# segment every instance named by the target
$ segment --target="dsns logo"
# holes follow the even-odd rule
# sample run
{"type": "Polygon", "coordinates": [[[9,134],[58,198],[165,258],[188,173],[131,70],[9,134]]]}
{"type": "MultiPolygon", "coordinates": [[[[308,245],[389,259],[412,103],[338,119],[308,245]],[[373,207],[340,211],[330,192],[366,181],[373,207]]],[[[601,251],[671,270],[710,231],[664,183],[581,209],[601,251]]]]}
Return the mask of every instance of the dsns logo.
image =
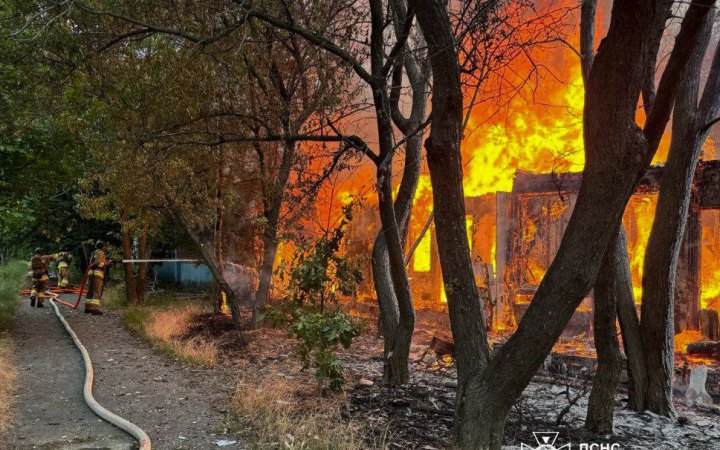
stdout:
{"type": "MultiPolygon", "coordinates": [[[[555,445],[559,432],[532,432],[537,443],[537,448],[526,444],[521,444],[521,450],[571,450],[573,446],[569,443],[556,447],[555,445]]],[[[600,444],[594,443],[580,443],[578,448],[581,450],[620,450],[620,445],[616,443],[604,443],[600,444]]]]}
{"type": "Polygon", "coordinates": [[[533,434],[538,446],[536,447],[524,444],[525,443],[521,444],[521,450],[560,450],[564,449],[571,450],[571,445],[570,443],[563,445],[559,447],[555,447],[555,443],[557,439],[559,432],[533,432],[533,434]]]}

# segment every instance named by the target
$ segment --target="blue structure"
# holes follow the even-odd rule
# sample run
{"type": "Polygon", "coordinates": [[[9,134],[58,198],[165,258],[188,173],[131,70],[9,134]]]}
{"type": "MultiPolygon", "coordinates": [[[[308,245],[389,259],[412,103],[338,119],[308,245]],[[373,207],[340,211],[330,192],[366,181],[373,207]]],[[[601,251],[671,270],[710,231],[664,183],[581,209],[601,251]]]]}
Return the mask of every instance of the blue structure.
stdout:
{"type": "Polygon", "coordinates": [[[192,287],[205,287],[211,284],[213,278],[211,273],[207,266],[201,263],[187,262],[165,262],[158,264],[154,264],[153,267],[157,275],[158,279],[169,282],[172,282],[181,286],[192,287]]]}

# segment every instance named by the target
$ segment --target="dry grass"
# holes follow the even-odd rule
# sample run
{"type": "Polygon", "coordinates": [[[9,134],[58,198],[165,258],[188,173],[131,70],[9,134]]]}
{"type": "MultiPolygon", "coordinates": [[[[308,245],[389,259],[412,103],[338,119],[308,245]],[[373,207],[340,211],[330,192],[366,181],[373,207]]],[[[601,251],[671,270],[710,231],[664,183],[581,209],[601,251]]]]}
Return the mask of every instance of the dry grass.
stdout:
{"type": "Polygon", "coordinates": [[[11,261],[7,264],[0,267],[0,435],[10,422],[10,410],[16,385],[15,381],[16,375],[14,365],[12,361],[11,340],[7,333],[11,328],[18,297],[17,290],[22,287],[28,265],[24,262],[18,261],[11,261]]]}
{"type": "Polygon", "coordinates": [[[209,366],[217,364],[219,351],[218,341],[207,339],[201,336],[185,337],[195,319],[206,311],[203,307],[196,305],[183,305],[163,308],[144,307],[131,307],[126,310],[124,316],[124,323],[133,330],[140,333],[158,348],[172,356],[177,357],[187,362],[209,366]]]}
{"type": "Polygon", "coordinates": [[[0,333],[0,368],[4,368],[0,372],[0,435],[4,431],[10,421],[10,407],[12,403],[12,398],[16,386],[15,381],[16,375],[12,361],[11,343],[9,338],[0,333]]]}
{"type": "Polygon", "coordinates": [[[369,449],[383,449],[388,448],[384,442],[369,445],[363,438],[359,425],[341,419],[342,402],[338,402],[337,398],[323,399],[315,397],[303,398],[303,394],[307,395],[308,386],[299,381],[288,380],[278,376],[257,383],[242,381],[238,386],[231,405],[233,423],[232,429],[252,442],[251,448],[262,449],[352,450],[369,449]]]}

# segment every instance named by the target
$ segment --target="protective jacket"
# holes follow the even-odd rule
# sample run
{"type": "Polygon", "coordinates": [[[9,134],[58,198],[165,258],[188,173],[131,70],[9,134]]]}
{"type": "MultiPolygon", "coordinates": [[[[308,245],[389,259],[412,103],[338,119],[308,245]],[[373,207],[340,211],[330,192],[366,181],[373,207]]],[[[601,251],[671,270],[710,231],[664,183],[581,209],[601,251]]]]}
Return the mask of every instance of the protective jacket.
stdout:
{"type": "Polygon", "coordinates": [[[54,259],[56,260],[58,265],[58,269],[60,269],[68,266],[72,259],[71,253],[67,252],[61,252],[54,255],[54,259]]]}
{"type": "Polygon", "coordinates": [[[31,267],[33,278],[42,278],[43,276],[47,278],[48,272],[48,265],[49,257],[41,255],[34,255],[31,259],[31,267]]]}
{"type": "Polygon", "coordinates": [[[61,252],[54,255],[53,256],[57,263],[58,286],[64,288],[68,286],[69,282],[69,264],[72,259],[72,255],[68,252],[61,252]]]}
{"type": "Polygon", "coordinates": [[[39,306],[43,306],[43,299],[41,295],[45,290],[49,281],[48,272],[48,264],[51,258],[50,256],[36,254],[31,259],[32,282],[31,299],[31,305],[35,305],[35,300],[36,298],[39,306]]]}
{"type": "Polygon", "coordinates": [[[93,254],[90,264],[88,274],[88,279],[89,287],[86,295],[85,312],[90,313],[100,313],[101,301],[104,285],[105,272],[108,261],[105,251],[101,249],[97,249],[93,254]]]}

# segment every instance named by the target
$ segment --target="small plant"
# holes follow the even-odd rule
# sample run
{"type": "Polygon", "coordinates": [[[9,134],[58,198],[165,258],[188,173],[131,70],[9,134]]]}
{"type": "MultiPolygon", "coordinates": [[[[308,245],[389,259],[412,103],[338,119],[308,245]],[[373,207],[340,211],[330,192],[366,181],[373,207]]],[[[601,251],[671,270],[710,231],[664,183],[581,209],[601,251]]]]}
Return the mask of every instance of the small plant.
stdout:
{"type": "Polygon", "coordinates": [[[269,305],[265,306],[262,316],[262,321],[271,328],[278,329],[283,329],[288,327],[295,319],[295,308],[290,304],[286,302],[283,302],[277,305],[269,305]]]}
{"type": "Polygon", "coordinates": [[[277,271],[278,278],[282,282],[287,281],[287,287],[285,300],[299,307],[317,305],[322,313],[327,302],[336,302],[338,294],[349,296],[356,296],[358,284],[362,281],[363,277],[358,264],[341,255],[341,245],[344,238],[347,226],[352,219],[352,211],[353,203],[343,206],[343,217],[336,228],[328,231],[314,243],[298,242],[294,258],[291,262],[289,267],[281,264],[277,271]]]}
{"type": "Polygon", "coordinates": [[[358,263],[343,256],[340,250],[347,226],[352,219],[352,203],[343,207],[343,216],[337,227],[329,231],[311,245],[306,242],[299,243],[295,256],[289,266],[281,266],[278,271],[279,280],[287,282],[285,301],[282,305],[266,311],[265,318],[272,327],[284,323],[290,323],[290,334],[300,341],[299,354],[305,368],[314,367],[321,387],[327,382],[331,390],[340,391],[344,383],[343,368],[340,360],[333,354],[340,345],[346,348],[350,346],[352,339],[360,333],[361,327],[347,315],[341,312],[327,310],[327,303],[336,303],[338,295],[353,296],[357,294],[357,288],[362,276],[358,263]]]}
{"type": "Polygon", "coordinates": [[[354,337],[360,334],[362,327],[350,317],[342,312],[328,313],[311,312],[305,311],[300,314],[291,329],[292,334],[300,341],[299,354],[305,368],[316,367],[316,377],[321,386],[328,381],[331,391],[340,391],[345,381],[341,362],[334,353],[338,346],[349,347],[354,337]]]}

